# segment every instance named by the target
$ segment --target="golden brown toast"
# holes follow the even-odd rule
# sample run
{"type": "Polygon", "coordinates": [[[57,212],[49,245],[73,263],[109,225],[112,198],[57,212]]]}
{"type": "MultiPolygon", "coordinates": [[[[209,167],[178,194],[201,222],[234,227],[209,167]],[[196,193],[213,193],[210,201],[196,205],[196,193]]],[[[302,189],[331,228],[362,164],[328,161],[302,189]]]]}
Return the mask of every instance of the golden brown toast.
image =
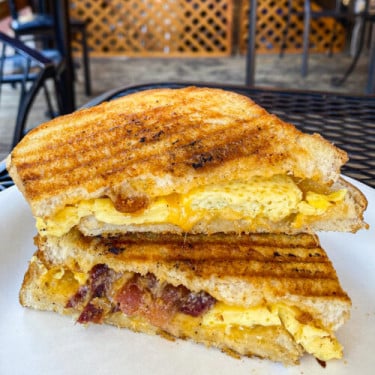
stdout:
{"type": "MultiPolygon", "coordinates": [[[[29,133],[12,152],[7,163],[10,174],[30,205],[34,215],[44,220],[52,217],[62,209],[87,201],[104,197],[110,199],[117,211],[129,215],[136,215],[147,210],[160,198],[168,197],[169,201],[176,195],[179,199],[201,187],[231,189],[226,184],[233,182],[241,185],[252,184],[255,178],[272,179],[285,178],[287,184],[297,184],[302,198],[307,192],[302,186],[313,186],[316,192],[326,192],[339,177],[340,168],[347,159],[347,154],[316,134],[310,135],[302,133],[293,126],[270,114],[247,97],[229,91],[206,88],[189,87],[181,89],[156,89],[137,93],[47,122],[29,133]]],[[[208,233],[218,231],[250,232],[259,227],[261,232],[272,230],[291,233],[305,231],[307,227],[291,228],[290,221],[280,218],[274,226],[274,219],[248,221],[243,214],[237,222],[230,213],[223,217],[218,216],[216,211],[208,215],[202,213],[202,220],[197,223],[186,225],[180,224],[173,230],[168,222],[136,225],[136,230],[132,225],[117,229],[123,231],[133,230],[167,232],[197,232],[208,233]],[[212,222],[205,222],[204,217],[210,217],[212,222]]],[[[348,191],[347,203],[340,207],[331,225],[318,225],[328,230],[343,230],[354,231],[364,226],[362,214],[366,199],[352,187],[348,191]],[[351,212],[355,215],[347,219],[344,212],[351,212]]],[[[98,223],[91,229],[93,233],[101,233],[102,224],[98,223]]],[[[313,223],[309,223],[311,230],[315,229],[313,223]]]]}
{"type": "Polygon", "coordinates": [[[83,237],[77,230],[60,237],[37,237],[38,249],[32,260],[20,293],[20,301],[25,306],[43,310],[50,310],[74,316],[81,323],[104,322],[148,333],[158,333],[187,338],[242,355],[255,355],[286,363],[296,363],[305,350],[323,360],[342,357],[342,350],[333,333],[349,317],[351,301],[341,287],[334,268],[315,236],[303,234],[296,236],[266,234],[245,236],[216,234],[211,236],[186,236],[166,235],[162,237],[154,234],[129,234],[115,238],[83,237]],[[190,302],[198,315],[191,314],[192,308],[188,306],[168,316],[170,301],[163,298],[165,290],[171,293],[182,293],[179,298],[190,302]],[[139,296],[130,293],[132,287],[142,291],[142,286],[146,285],[146,304],[135,311],[131,306],[139,296]],[[318,341],[319,350],[309,341],[312,337],[318,341]],[[300,337],[301,332],[313,332],[311,337],[300,337]],[[219,316],[225,323],[217,322],[219,316]]]}

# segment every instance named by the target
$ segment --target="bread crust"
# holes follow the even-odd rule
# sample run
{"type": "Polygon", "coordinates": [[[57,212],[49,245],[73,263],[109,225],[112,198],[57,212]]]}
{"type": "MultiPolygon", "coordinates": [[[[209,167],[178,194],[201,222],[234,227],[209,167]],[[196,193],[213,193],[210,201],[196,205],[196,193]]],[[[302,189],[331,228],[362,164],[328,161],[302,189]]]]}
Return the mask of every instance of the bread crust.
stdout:
{"type": "Polygon", "coordinates": [[[347,159],[347,154],[316,134],[310,135],[302,133],[293,126],[270,114],[247,97],[229,91],[207,88],[188,87],[181,89],[157,89],[140,92],[65,116],[60,117],[46,123],[31,131],[13,150],[7,161],[9,173],[28,201],[35,216],[47,217],[68,204],[73,204],[81,200],[109,196],[120,210],[131,212],[140,207],[145,207],[154,197],[174,193],[184,193],[200,185],[216,184],[229,180],[247,181],[254,176],[270,176],[278,174],[288,174],[301,179],[311,179],[323,185],[329,185],[338,179],[340,168],[347,159]]]}

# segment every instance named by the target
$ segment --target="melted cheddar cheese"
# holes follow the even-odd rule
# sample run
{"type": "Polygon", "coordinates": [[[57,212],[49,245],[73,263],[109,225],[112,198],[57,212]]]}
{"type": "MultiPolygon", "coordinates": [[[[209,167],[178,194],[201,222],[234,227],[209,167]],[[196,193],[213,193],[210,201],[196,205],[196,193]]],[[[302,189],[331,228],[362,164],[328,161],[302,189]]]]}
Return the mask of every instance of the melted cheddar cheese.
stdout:
{"type": "MultiPolygon", "coordinates": [[[[231,306],[219,301],[201,317],[195,317],[184,314],[178,313],[172,321],[188,332],[201,325],[204,329],[221,330],[227,335],[235,336],[241,339],[241,334],[246,333],[246,329],[250,329],[255,326],[283,326],[295,340],[299,344],[309,353],[324,361],[342,357],[342,347],[332,333],[326,329],[318,327],[312,322],[302,323],[297,319],[301,312],[298,308],[279,303],[269,306],[263,305],[245,308],[237,306],[231,306]]],[[[79,286],[84,285],[88,277],[85,273],[74,271],[57,266],[43,272],[40,282],[47,293],[53,294],[55,298],[65,304],[66,300],[77,292],[79,286]]],[[[112,284],[113,293],[122,285],[112,284]]],[[[123,278],[118,279],[123,283],[123,278]]]]}
{"type": "Polygon", "coordinates": [[[37,218],[37,228],[41,234],[59,236],[63,235],[80,222],[82,218],[93,215],[100,222],[116,225],[174,224],[184,231],[190,231],[195,224],[201,221],[209,222],[216,219],[221,220],[240,220],[249,222],[249,229],[253,221],[259,218],[269,220],[275,223],[285,219],[294,214],[296,218],[294,226],[302,225],[303,218],[307,216],[318,216],[324,214],[330,207],[344,199],[346,191],[342,190],[326,195],[307,191],[305,195],[291,177],[280,175],[276,175],[271,178],[255,177],[246,183],[239,181],[216,185],[203,186],[192,190],[186,194],[174,194],[158,197],[143,211],[134,213],[124,213],[117,211],[109,198],[101,198],[82,201],[74,205],[66,207],[50,218],[45,219],[37,218]]]}

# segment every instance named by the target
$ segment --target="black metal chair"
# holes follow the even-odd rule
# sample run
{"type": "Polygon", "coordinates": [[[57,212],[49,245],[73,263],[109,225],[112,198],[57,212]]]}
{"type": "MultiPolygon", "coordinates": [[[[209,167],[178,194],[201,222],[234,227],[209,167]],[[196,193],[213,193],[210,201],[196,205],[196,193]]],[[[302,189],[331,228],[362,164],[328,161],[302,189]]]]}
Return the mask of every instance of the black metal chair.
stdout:
{"type": "Polygon", "coordinates": [[[59,79],[59,74],[64,65],[64,59],[55,51],[50,51],[49,58],[38,51],[29,47],[19,40],[0,32],[0,42],[2,45],[2,52],[0,58],[0,90],[3,84],[20,85],[21,87],[18,109],[12,143],[12,148],[21,140],[24,135],[28,116],[33,103],[39,91],[43,88],[47,101],[48,108],[50,116],[58,115],[62,110],[62,103],[59,79]],[[56,110],[54,109],[47,85],[46,84],[48,80],[52,81],[56,99],[56,110]],[[5,68],[8,63],[17,66],[17,71],[6,72],[5,68]],[[12,54],[8,53],[8,49],[12,49],[12,54]]]}
{"type": "Polygon", "coordinates": [[[0,192],[14,185],[13,181],[9,175],[9,174],[6,169],[6,165],[5,161],[0,161],[0,192]]]}
{"type": "MultiPolygon", "coordinates": [[[[23,20],[19,15],[19,11],[15,0],[8,0],[9,9],[12,18],[11,27],[17,37],[26,36],[37,36],[37,37],[54,39],[55,28],[54,21],[44,0],[37,0],[37,6],[34,6],[33,13],[31,16],[23,20]]],[[[85,94],[88,96],[92,94],[89,61],[89,51],[87,41],[87,37],[86,22],[72,18],[71,17],[70,23],[72,34],[78,33],[81,36],[80,40],[82,48],[82,54],[84,74],[85,94]]],[[[29,3],[32,8],[33,4],[29,3]]]]}
{"type": "Polygon", "coordinates": [[[371,9],[370,5],[370,1],[367,0],[364,7],[359,14],[360,14],[360,27],[357,47],[356,47],[352,62],[351,63],[345,72],[341,77],[334,77],[332,80],[332,84],[335,86],[339,86],[343,84],[355,68],[365,45],[366,33],[366,26],[369,25],[371,33],[371,42],[369,54],[369,59],[368,76],[367,83],[365,91],[366,94],[375,94],[375,16],[374,9],[371,9]]]}
{"type": "MultiPolygon", "coordinates": [[[[303,38],[303,49],[301,73],[302,76],[306,76],[308,72],[309,39],[311,27],[311,20],[328,17],[340,21],[345,21],[347,22],[354,19],[357,15],[348,7],[343,5],[341,0],[337,0],[331,1],[329,5],[324,5],[328,2],[322,2],[316,1],[320,6],[320,10],[313,10],[311,4],[311,0],[304,0],[304,7],[303,11],[295,11],[293,7],[293,0],[288,0],[288,11],[286,17],[286,24],[283,33],[280,54],[282,57],[286,46],[286,42],[292,14],[303,16],[304,21],[303,38]]],[[[332,54],[332,50],[336,34],[336,23],[334,23],[330,44],[330,54],[332,54]]]]}

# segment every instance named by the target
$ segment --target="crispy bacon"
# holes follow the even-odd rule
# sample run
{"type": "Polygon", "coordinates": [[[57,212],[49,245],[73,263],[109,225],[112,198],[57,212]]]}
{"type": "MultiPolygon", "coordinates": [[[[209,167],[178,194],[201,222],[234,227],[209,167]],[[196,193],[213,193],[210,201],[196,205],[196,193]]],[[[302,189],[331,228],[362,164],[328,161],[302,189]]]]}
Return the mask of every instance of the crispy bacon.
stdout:
{"type": "Polygon", "coordinates": [[[179,307],[179,311],[185,314],[197,317],[201,315],[208,310],[215,304],[216,300],[212,296],[205,292],[202,291],[198,293],[189,293],[181,302],[179,307]]]}
{"type": "Polygon", "coordinates": [[[113,272],[107,265],[103,264],[96,264],[90,271],[90,289],[92,298],[105,296],[110,286],[112,280],[111,275],[113,272]]]}
{"type": "Polygon", "coordinates": [[[139,286],[135,282],[130,282],[123,287],[120,292],[116,298],[119,304],[120,308],[124,313],[128,315],[132,315],[139,310],[144,303],[143,299],[143,293],[139,286]]]}
{"type": "Polygon", "coordinates": [[[157,326],[162,327],[169,323],[173,316],[178,312],[197,317],[212,307],[216,301],[213,297],[203,291],[196,293],[190,291],[185,287],[181,285],[176,287],[170,284],[157,282],[155,276],[150,274],[143,276],[136,274],[120,289],[115,298],[123,312],[128,315],[141,315],[153,324],[157,326]]]}
{"type": "Polygon", "coordinates": [[[106,265],[104,264],[97,264],[90,270],[88,279],[85,285],[81,286],[77,292],[69,299],[65,306],[67,308],[78,308],[83,307],[83,310],[77,320],[78,323],[82,323],[84,324],[89,322],[98,323],[102,322],[104,311],[92,302],[94,298],[106,298],[112,283],[115,277],[115,272],[106,265]]]}
{"type": "Polygon", "coordinates": [[[77,320],[78,323],[85,324],[90,322],[97,323],[101,323],[103,318],[103,309],[99,307],[96,306],[90,302],[85,306],[85,307],[81,314],[80,315],[77,320]]]}
{"type": "Polygon", "coordinates": [[[80,323],[86,323],[90,322],[101,323],[103,319],[104,313],[103,309],[97,306],[97,302],[96,298],[106,299],[109,304],[109,311],[113,312],[120,311],[130,316],[137,315],[142,316],[154,325],[162,328],[166,326],[177,312],[196,317],[201,315],[212,307],[216,301],[212,296],[203,291],[196,293],[191,291],[184,286],[180,285],[176,287],[171,284],[159,282],[154,275],[150,273],[146,275],[135,274],[124,284],[113,298],[110,292],[112,283],[119,276],[105,264],[97,264],[90,270],[89,277],[85,285],[80,287],[76,294],[71,297],[66,304],[66,308],[72,308],[83,309],[77,321],[80,323]]]}
{"type": "Polygon", "coordinates": [[[67,308],[76,308],[81,302],[82,304],[88,294],[89,290],[88,286],[86,285],[82,286],[81,286],[77,292],[69,299],[65,306],[67,308]]]}

